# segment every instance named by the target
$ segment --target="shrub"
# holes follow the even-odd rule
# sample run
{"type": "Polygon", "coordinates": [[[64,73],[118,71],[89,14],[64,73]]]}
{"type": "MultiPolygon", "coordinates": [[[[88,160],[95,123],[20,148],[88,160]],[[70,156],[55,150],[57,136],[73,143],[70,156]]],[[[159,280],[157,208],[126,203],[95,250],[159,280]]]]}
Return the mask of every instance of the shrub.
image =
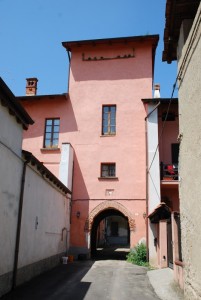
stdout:
{"type": "Polygon", "coordinates": [[[140,244],[139,244],[130,250],[129,254],[127,256],[127,261],[140,266],[147,266],[149,265],[146,259],[146,246],[142,243],[140,244]]]}

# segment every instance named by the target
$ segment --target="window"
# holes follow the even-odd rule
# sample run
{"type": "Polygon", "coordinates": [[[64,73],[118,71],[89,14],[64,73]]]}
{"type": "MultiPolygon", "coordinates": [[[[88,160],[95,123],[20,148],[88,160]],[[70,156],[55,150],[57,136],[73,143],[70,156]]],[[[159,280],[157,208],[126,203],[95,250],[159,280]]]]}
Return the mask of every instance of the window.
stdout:
{"type": "Polygon", "coordinates": [[[109,177],[115,177],[116,175],[116,167],[115,163],[102,163],[101,166],[101,176],[102,178],[109,177]]]}
{"type": "Polygon", "coordinates": [[[102,135],[115,135],[116,133],[116,105],[111,105],[109,106],[103,106],[102,113],[102,135]]]}
{"type": "Polygon", "coordinates": [[[179,144],[177,143],[173,143],[175,144],[171,144],[172,161],[173,164],[178,164],[179,156],[179,144]]]}
{"type": "Polygon", "coordinates": [[[56,118],[58,119],[46,119],[45,124],[45,131],[44,144],[44,148],[57,148],[58,146],[59,135],[60,119],[56,118]]]}

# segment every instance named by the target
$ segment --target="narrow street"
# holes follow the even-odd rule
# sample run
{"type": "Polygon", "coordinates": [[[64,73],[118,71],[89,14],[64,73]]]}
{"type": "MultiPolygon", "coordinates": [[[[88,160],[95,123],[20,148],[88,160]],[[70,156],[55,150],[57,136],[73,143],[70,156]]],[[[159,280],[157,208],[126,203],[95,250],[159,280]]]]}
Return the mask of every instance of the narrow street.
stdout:
{"type": "Polygon", "coordinates": [[[122,260],[99,260],[95,261],[76,261],[65,265],[61,265],[52,270],[41,275],[2,298],[2,300],[12,300],[16,299],[23,300],[65,300],[100,300],[104,299],[109,300],[127,300],[131,299],[142,300],[146,300],[159,299],[153,289],[146,274],[147,270],[146,268],[133,265],[122,260]]]}

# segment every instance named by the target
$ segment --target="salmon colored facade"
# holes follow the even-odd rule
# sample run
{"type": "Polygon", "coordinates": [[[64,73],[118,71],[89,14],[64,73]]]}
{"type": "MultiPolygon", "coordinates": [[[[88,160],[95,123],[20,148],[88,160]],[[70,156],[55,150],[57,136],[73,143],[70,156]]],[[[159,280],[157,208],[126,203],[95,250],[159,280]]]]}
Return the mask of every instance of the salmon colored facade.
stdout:
{"type": "Polygon", "coordinates": [[[68,143],[72,146],[74,154],[74,161],[70,241],[71,247],[70,252],[75,255],[83,253],[90,254],[93,244],[98,241],[91,234],[96,220],[101,214],[112,215],[117,213],[127,220],[129,237],[127,242],[131,248],[146,237],[146,152],[145,123],[146,111],[141,99],[152,97],[154,55],[158,40],[158,35],[152,36],[135,37],[101,40],[69,42],[62,43],[69,55],[70,60],[69,87],[68,93],[61,95],[31,96],[21,97],[22,104],[36,123],[24,135],[23,148],[31,152],[58,177],[59,175],[62,148],[62,144],[68,143]],[[44,147],[45,119],[60,119],[59,139],[58,147],[44,147]],[[103,117],[104,107],[110,111],[112,106],[116,112],[115,119],[109,121],[114,124],[112,131],[107,135],[103,128],[103,117]],[[103,176],[104,168],[111,168],[111,164],[113,169],[112,176],[103,176]]]}

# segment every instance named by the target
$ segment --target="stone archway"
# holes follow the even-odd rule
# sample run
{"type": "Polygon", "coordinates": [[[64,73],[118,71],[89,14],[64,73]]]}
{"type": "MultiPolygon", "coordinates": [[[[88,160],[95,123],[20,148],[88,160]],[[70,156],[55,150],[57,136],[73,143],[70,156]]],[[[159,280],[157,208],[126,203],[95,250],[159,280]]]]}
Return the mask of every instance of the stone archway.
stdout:
{"type": "Polygon", "coordinates": [[[121,204],[115,201],[110,201],[106,200],[94,208],[89,215],[85,223],[84,231],[89,233],[91,230],[93,223],[93,222],[97,215],[101,213],[103,211],[109,209],[116,209],[116,210],[121,212],[124,216],[128,218],[128,220],[130,231],[135,231],[135,221],[128,209],[126,208],[121,204]]]}

